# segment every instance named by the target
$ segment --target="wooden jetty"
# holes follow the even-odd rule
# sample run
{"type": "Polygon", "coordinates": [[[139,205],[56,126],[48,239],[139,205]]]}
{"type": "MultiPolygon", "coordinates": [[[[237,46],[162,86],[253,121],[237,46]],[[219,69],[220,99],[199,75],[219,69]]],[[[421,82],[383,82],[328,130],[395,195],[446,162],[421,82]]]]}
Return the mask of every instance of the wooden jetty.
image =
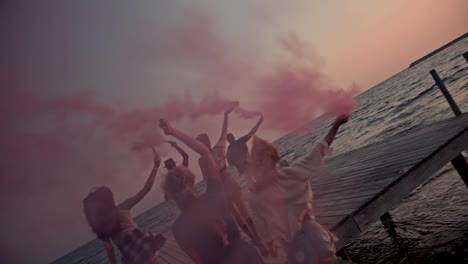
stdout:
{"type": "MultiPolygon", "coordinates": [[[[394,208],[416,188],[422,184],[449,162],[453,164],[468,188],[468,166],[465,159],[460,153],[468,149],[468,114],[462,114],[449,92],[434,69],[430,73],[446,99],[455,115],[455,117],[430,124],[412,128],[379,142],[329,158],[320,176],[311,180],[314,192],[313,210],[317,221],[328,228],[340,238],[336,248],[341,249],[358,237],[361,232],[380,219],[387,227],[392,220],[388,211],[394,208]]],[[[193,263],[172,240],[167,245],[163,248],[159,257],[161,263],[193,263]]],[[[280,258],[272,259],[265,259],[267,263],[284,263],[285,259],[284,253],[280,258]]],[[[243,191],[245,192],[246,186],[244,178],[243,191]]],[[[466,54],[462,54],[468,62],[468,58],[466,54]]]]}
{"type": "MultiPolygon", "coordinates": [[[[314,213],[318,222],[331,229],[339,238],[338,249],[351,242],[364,230],[371,224],[379,220],[382,215],[396,206],[416,188],[463,151],[468,149],[468,114],[459,116],[431,124],[413,128],[391,137],[381,142],[375,143],[328,159],[321,176],[311,180],[314,192],[314,213]]],[[[192,263],[180,249],[174,241],[169,240],[161,252],[160,257],[161,263],[192,263]]],[[[468,170],[463,177],[468,178],[468,170]]],[[[276,261],[280,264],[284,259],[276,261]]],[[[274,262],[268,258],[267,262],[274,262]]]]}
{"type": "MultiPolygon", "coordinates": [[[[318,222],[327,227],[340,238],[336,248],[341,249],[358,237],[360,233],[373,223],[381,219],[387,227],[391,217],[387,212],[395,207],[414,190],[450,161],[468,187],[468,166],[465,159],[460,153],[468,149],[468,113],[463,115],[435,71],[433,70],[431,74],[449,103],[456,117],[428,124],[417,126],[381,141],[329,158],[320,176],[311,180],[311,185],[314,192],[313,210],[318,222]]],[[[174,204],[163,202],[136,218],[136,222],[142,227],[155,233],[162,233],[169,238],[158,257],[160,263],[171,264],[193,263],[185,253],[181,250],[172,237],[170,227],[179,213],[174,204]]],[[[53,263],[107,263],[104,248],[95,240],[72,252],[60,259],[53,263]]],[[[266,263],[285,263],[285,257],[283,252],[278,259],[265,258],[266,263]]],[[[246,179],[241,178],[241,186],[245,192],[247,188],[246,179]]],[[[202,193],[205,185],[199,182],[197,189],[202,193]]],[[[468,55],[464,55],[468,63],[468,55]]]]}
{"type": "MultiPolygon", "coordinates": [[[[314,211],[319,222],[329,227],[340,239],[339,246],[343,246],[355,239],[358,234],[372,223],[378,220],[385,213],[396,206],[401,200],[409,195],[412,191],[462,152],[468,148],[468,113],[460,116],[412,129],[373,144],[330,158],[327,163],[321,176],[311,181],[314,190],[314,211]]],[[[468,178],[468,171],[464,171],[464,177],[468,178]]]]}

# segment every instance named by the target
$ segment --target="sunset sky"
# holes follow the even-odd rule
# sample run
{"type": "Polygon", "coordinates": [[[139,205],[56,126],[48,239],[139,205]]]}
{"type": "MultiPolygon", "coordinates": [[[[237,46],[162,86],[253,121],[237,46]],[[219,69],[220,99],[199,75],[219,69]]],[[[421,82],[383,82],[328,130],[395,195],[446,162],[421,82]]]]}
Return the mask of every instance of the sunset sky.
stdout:
{"type": "MultiPolygon", "coordinates": [[[[468,0],[383,0],[323,1],[319,0],[281,1],[277,0],[201,1],[178,0],[164,1],[89,0],[75,1],[45,0],[41,1],[7,0],[0,4],[0,80],[3,102],[7,102],[14,89],[30,91],[46,98],[90,93],[95,95],[96,102],[121,111],[157,106],[167,101],[168,97],[181,97],[189,88],[194,98],[202,97],[216,89],[222,97],[240,101],[246,109],[261,110],[257,103],[262,91],[248,82],[251,75],[268,71],[286,56],[280,42],[289,36],[298,37],[305,47],[302,51],[318,71],[327,76],[334,85],[347,89],[355,82],[362,92],[408,67],[410,63],[468,31],[468,0]]],[[[0,259],[0,263],[47,263],[61,256],[93,238],[81,213],[81,200],[92,186],[109,184],[121,198],[132,194],[144,183],[150,164],[143,168],[134,161],[122,175],[83,179],[73,173],[66,174],[52,186],[41,184],[36,188],[6,193],[0,192],[1,204],[5,214],[0,223],[0,259]],[[138,172],[131,182],[127,175],[133,170],[138,172]]],[[[52,173],[62,174],[67,170],[59,170],[49,173],[49,168],[37,164],[30,171],[38,172],[20,178],[19,182],[38,181],[52,173]]],[[[161,200],[160,188],[156,185],[152,193],[134,213],[141,213],[161,200]]],[[[200,123],[213,137],[218,134],[221,118],[216,118],[200,123]]],[[[232,125],[236,134],[245,132],[255,121],[234,119],[232,125]]],[[[285,132],[263,127],[260,132],[271,140],[285,132]]],[[[16,156],[27,168],[29,156],[21,154],[24,150],[16,156]]],[[[201,132],[199,127],[185,123],[180,125],[194,132],[201,132]]],[[[3,149],[0,153],[2,168],[9,153],[3,149]]],[[[72,156],[78,160],[86,154],[72,156]]],[[[8,172],[1,169],[2,177],[8,172]]]]}

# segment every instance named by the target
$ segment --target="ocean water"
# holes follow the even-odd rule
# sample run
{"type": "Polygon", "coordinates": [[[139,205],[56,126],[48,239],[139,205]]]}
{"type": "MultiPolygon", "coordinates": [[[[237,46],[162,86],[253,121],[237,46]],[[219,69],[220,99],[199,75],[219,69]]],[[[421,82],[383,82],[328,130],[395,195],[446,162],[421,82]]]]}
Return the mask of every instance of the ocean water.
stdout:
{"type": "MultiPolygon", "coordinates": [[[[381,224],[377,223],[362,233],[361,237],[347,248],[354,263],[468,263],[468,190],[454,169],[449,164],[416,190],[397,207],[390,212],[396,225],[397,237],[389,237],[381,224]]],[[[468,50],[468,38],[465,38],[414,67],[404,70],[356,97],[360,106],[353,114],[348,124],[341,129],[334,144],[335,154],[343,153],[389,137],[418,125],[444,119],[453,116],[447,103],[429,73],[430,69],[436,69],[462,111],[468,113],[468,64],[461,55],[468,50]]],[[[332,120],[323,116],[302,129],[275,141],[280,148],[282,158],[292,161],[305,154],[313,142],[310,138],[311,132],[317,135],[326,131],[332,120]]],[[[161,204],[137,217],[136,221],[143,229],[158,232],[167,229],[176,213],[168,204],[161,204]]],[[[59,259],[53,263],[106,263],[102,245],[95,240],[59,259]]]]}
{"type": "MultiPolygon", "coordinates": [[[[449,164],[418,188],[397,207],[390,211],[396,226],[397,237],[390,237],[379,222],[361,234],[360,238],[351,244],[347,249],[353,261],[357,263],[423,263],[427,264],[446,263],[468,263],[468,189],[452,166],[449,164]]],[[[429,73],[430,69],[436,69],[462,111],[468,113],[468,62],[460,55],[468,51],[468,37],[414,67],[401,72],[362,94],[358,98],[360,106],[335,143],[336,151],[340,153],[371,143],[376,142],[420,124],[432,122],[454,116],[447,103],[429,73]]]]}

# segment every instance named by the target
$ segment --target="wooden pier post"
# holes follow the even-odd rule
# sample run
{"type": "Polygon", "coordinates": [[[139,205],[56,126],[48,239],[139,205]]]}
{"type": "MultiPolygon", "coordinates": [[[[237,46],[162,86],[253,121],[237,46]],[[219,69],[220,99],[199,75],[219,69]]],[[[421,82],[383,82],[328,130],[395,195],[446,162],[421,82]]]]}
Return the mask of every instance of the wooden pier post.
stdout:
{"type": "Polygon", "coordinates": [[[387,212],[381,216],[380,219],[384,227],[389,235],[394,238],[398,237],[398,235],[395,228],[395,224],[389,212],[387,212]]]}
{"type": "MultiPolygon", "coordinates": [[[[444,96],[448,102],[452,110],[456,116],[461,116],[462,113],[458,106],[451,95],[443,82],[440,78],[435,69],[432,69],[430,73],[442,92],[444,96]]],[[[468,165],[466,160],[462,154],[458,154],[451,162],[455,168],[464,182],[468,188],[468,165]]],[[[464,53],[463,55],[468,63],[468,53],[464,53]]]]}
{"type": "Polygon", "coordinates": [[[468,187],[468,166],[467,162],[465,158],[462,154],[458,154],[451,162],[452,164],[455,168],[461,177],[467,187],[468,187]]]}
{"type": "Polygon", "coordinates": [[[462,114],[458,106],[451,95],[443,82],[437,73],[435,69],[434,69],[430,71],[430,73],[441,91],[448,102],[451,108],[455,115],[455,116],[459,116],[462,114]]]}

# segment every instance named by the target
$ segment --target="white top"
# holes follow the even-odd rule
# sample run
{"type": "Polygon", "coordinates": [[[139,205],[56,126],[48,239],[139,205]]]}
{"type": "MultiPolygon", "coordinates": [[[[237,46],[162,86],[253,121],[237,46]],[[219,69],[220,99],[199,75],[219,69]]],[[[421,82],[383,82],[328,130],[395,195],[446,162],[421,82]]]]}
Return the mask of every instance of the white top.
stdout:
{"type": "Polygon", "coordinates": [[[323,166],[324,161],[324,157],[331,154],[332,150],[323,139],[315,145],[310,153],[301,160],[287,167],[277,169],[278,176],[278,180],[272,184],[258,192],[251,192],[249,196],[249,201],[253,211],[253,215],[257,223],[257,227],[264,241],[271,241],[277,239],[281,239],[290,242],[294,235],[299,229],[298,222],[305,210],[313,217],[312,210],[312,192],[310,184],[310,179],[319,174],[323,166]]]}

